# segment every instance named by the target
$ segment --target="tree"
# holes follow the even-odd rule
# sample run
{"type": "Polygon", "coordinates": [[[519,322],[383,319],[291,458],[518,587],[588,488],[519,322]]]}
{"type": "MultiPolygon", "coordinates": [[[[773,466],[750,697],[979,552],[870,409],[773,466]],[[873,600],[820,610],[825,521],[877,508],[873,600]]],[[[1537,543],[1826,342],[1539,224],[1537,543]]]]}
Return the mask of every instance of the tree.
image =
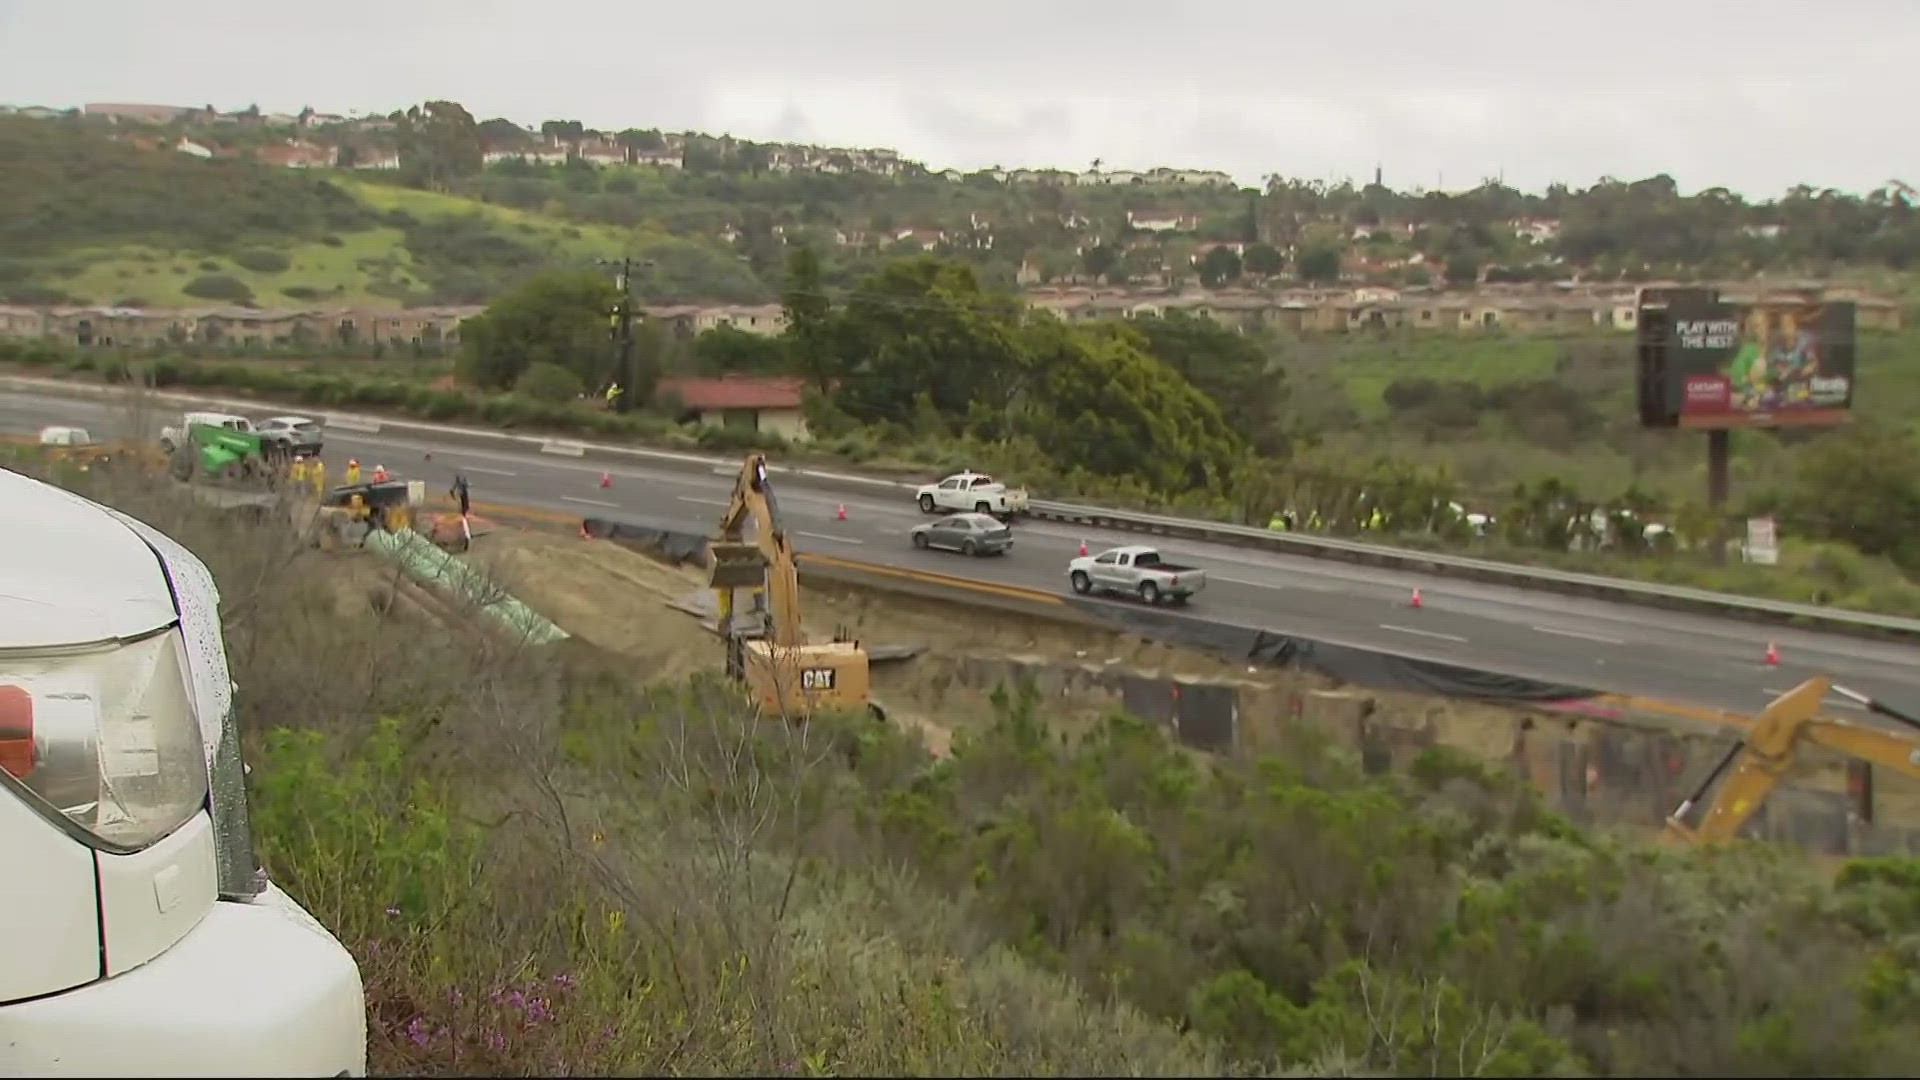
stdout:
{"type": "Polygon", "coordinates": [[[1888,556],[1907,568],[1920,569],[1920,446],[1920,441],[1907,432],[1859,422],[1848,428],[1829,432],[1802,450],[1789,502],[1792,525],[1812,535],[1847,542],[1866,554],[1888,556]]]}
{"type": "Polygon", "coordinates": [[[1246,272],[1259,277],[1269,277],[1279,274],[1285,267],[1285,257],[1280,251],[1271,245],[1261,243],[1249,246],[1243,257],[1243,265],[1246,272]]]}
{"type": "Polygon", "coordinates": [[[971,266],[930,255],[893,261],[855,287],[839,317],[835,343],[845,362],[839,404],[859,419],[910,422],[918,415],[920,400],[927,400],[938,414],[958,419],[976,411],[988,417],[1002,417],[1026,383],[1028,358],[1014,332],[1026,313],[1017,296],[983,291],[971,266]]]}
{"type": "Polygon", "coordinates": [[[1283,427],[1287,398],[1286,372],[1274,366],[1256,341],[1209,318],[1177,310],[1161,315],[1143,315],[1126,320],[1124,328],[1139,338],[1139,347],[1163,362],[1205,394],[1216,404],[1231,427],[1262,453],[1280,453],[1288,446],[1289,438],[1283,427]]]}
{"type": "Polygon", "coordinates": [[[1337,281],[1340,275],[1342,259],[1341,251],[1331,247],[1321,246],[1307,249],[1299,253],[1296,260],[1296,269],[1301,279],[1312,283],[1325,284],[1337,281]]]}
{"type": "Polygon", "coordinates": [[[768,374],[784,372],[790,367],[794,354],[794,341],[744,331],[727,324],[701,333],[693,342],[692,353],[695,366],[700,372],[708,374],[745,373],[768,374]]]}
{"type": "Polygon", "coordinates": [[[496,390],[509,388],[530,366],[546,362],[573,372],[584,384],[597,388],[606,383],[614,357],[609,333],[610,315],[619,296],[606,276],[589,270],[541,274],[493,302],[482,314],[465,321],[461,327],[460,376],[473,387],[496,390]]]}
{"type": "Polygon", "coordinates": [[[1242,272],[1242,259],[1231,247],[1220,245],[1212,248],[1203,256],[1198,268],[1202,284],[1210,288],[1217,288],[1237,280],[1242,272]]]}
{"type": "Polygon", "coordinates": [[[1022,335],[1031,381],[1027,391],[1026,421],[1018,429],[1055,460],[1097,475],[1134,478],[1161,492],[1224,492],[1234,483],[1246,450],[1213,401],[1164,363],[1139,347],[1138,339],[1123,333],[1088,332],[1069,327],[1050,315],[1034,316],[1022,335]]]}
{"type": "Polygon", "coordinates": [[[1106,278],[1120,262],[1119,255],[1108,244],[1100,243],[1086,247],[1081,256],[1083,269],[1091,277],[1097,279],[1106,278]]]}
{"type": "Polygon", "coordinates": [[[409,108],[405,114],[404,143],[406,168],[429,188],[446,188],[453,178],[478,172],[482,165],[483,156],[479,126],[464,107],[452,101],[435,100],[409,108]]]}
{"type": "Polygon", "coordinates": [[[1469,287],[1478,283],[1482,263],[1478,252],[1469,248],[1461,247],[1449,254],[1445,267],[1445,278],[1449,285],[1469,287]]]}
{"type": "Polygon", "coordinates": [[[549,144],[568,143],[577,143],[585,137],[585,127],[581,122],[566,120],[547,120],[541,124],[541,134],[549,144]]]}
{"type": "Polygon", "coordinates": [[[819,258],[810,247],[803,245],[794,249],[788,257],[787,276],[781,300],[787,323],[786,336],[792,367],[821,392],[828,392],[842,368],[836,346],[836,329],[831,302],[826,294],[819,258]]]}

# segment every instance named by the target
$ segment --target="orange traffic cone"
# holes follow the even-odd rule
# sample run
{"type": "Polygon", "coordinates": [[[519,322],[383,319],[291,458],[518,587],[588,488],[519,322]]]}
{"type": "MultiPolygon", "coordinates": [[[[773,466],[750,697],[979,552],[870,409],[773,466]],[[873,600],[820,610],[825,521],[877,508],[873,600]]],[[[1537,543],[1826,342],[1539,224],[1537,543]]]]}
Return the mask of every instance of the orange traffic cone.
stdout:
{"type": "Polygon", "coordinates": [[[1084,557],[1088,555],[1088,546],[1084,539],[1080,541],[1078,549],[1078,554],[1080,557],[1084,557]]]}
{"type": "Polygon", "coordinates": [[[600,480],[599,487],[605,489],[611,487],[611,477],[609,472],[604,471],[600,480]]]}
{"type": "Polygon", "coordinates": [[[847,520],[845,504],[837,504],[836,520],[841,521],[847,520]]]}
{"type": "Polygon", "coordinates": [[[1423,600],[1421,591],[1418,587],[1414,587],[1411,594],[1410,606],[1415,609],[1419,609],[1423,607],[1423,600]]]}
{"type": "Polygon", "coordinates": [[[1767,645],[1764,658],[1766,666],[1778,666],[1780,659],[1779,651],[1776,643],[1770,641],[1767,645]]]}

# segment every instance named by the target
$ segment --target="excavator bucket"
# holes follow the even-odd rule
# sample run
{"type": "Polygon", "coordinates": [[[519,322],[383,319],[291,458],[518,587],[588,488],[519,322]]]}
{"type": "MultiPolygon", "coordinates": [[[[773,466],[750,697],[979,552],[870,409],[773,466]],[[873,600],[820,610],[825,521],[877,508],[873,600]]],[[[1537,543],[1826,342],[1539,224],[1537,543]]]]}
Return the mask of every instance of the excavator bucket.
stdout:
{"type": "Polygon", "coordinates": [[[710,545],[710,587],[716,589],[764,588],[769,563],[765,554],[756,544],[713,541],[710,545]]]}

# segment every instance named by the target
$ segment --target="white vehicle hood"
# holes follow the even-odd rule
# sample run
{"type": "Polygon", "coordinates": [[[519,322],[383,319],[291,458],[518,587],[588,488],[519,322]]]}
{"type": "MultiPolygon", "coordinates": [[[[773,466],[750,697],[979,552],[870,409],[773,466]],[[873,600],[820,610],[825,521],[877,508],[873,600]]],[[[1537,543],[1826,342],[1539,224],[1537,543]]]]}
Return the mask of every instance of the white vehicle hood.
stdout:
{"type": "Polygon", "coordinates": [[[6,509],[0,525],[0,649],[56,647],[139,635],[167,626],[178,618],[160,559],[138,535],[105,510],[59,488],[37,482],[10,471],[0,470],[0,506],[6,509]]]}

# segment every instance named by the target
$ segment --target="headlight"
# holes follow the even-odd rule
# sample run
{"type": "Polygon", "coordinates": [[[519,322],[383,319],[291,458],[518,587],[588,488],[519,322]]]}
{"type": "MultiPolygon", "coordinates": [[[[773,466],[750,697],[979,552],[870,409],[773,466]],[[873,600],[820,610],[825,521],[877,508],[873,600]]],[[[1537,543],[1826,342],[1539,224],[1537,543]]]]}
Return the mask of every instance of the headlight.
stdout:
{"type": "Polygon", "coordinates": [[[241,755],[239,722],[234,705],[236,688],[230,676],[218,612],[219,596],[216,584],[202,561],[174,539],[125,514],[108,510],[152,546],[165,570],[179,615],[204,751],[211,764],[211,810],[216,842],[216,861],[221,899],[246,900],[263,893],[268,881],[253,847],[244,764],[241,755]]]}
{"type": "Polygon", "coordinates": [[[208,764],[189,691],[185,655],[177,628],[135,642],[101,647],[0,653],[0,765],[17,795],[94,846],[117,852],[137,851],[168,835],[202,809],[208,794],[208,764]]]}

